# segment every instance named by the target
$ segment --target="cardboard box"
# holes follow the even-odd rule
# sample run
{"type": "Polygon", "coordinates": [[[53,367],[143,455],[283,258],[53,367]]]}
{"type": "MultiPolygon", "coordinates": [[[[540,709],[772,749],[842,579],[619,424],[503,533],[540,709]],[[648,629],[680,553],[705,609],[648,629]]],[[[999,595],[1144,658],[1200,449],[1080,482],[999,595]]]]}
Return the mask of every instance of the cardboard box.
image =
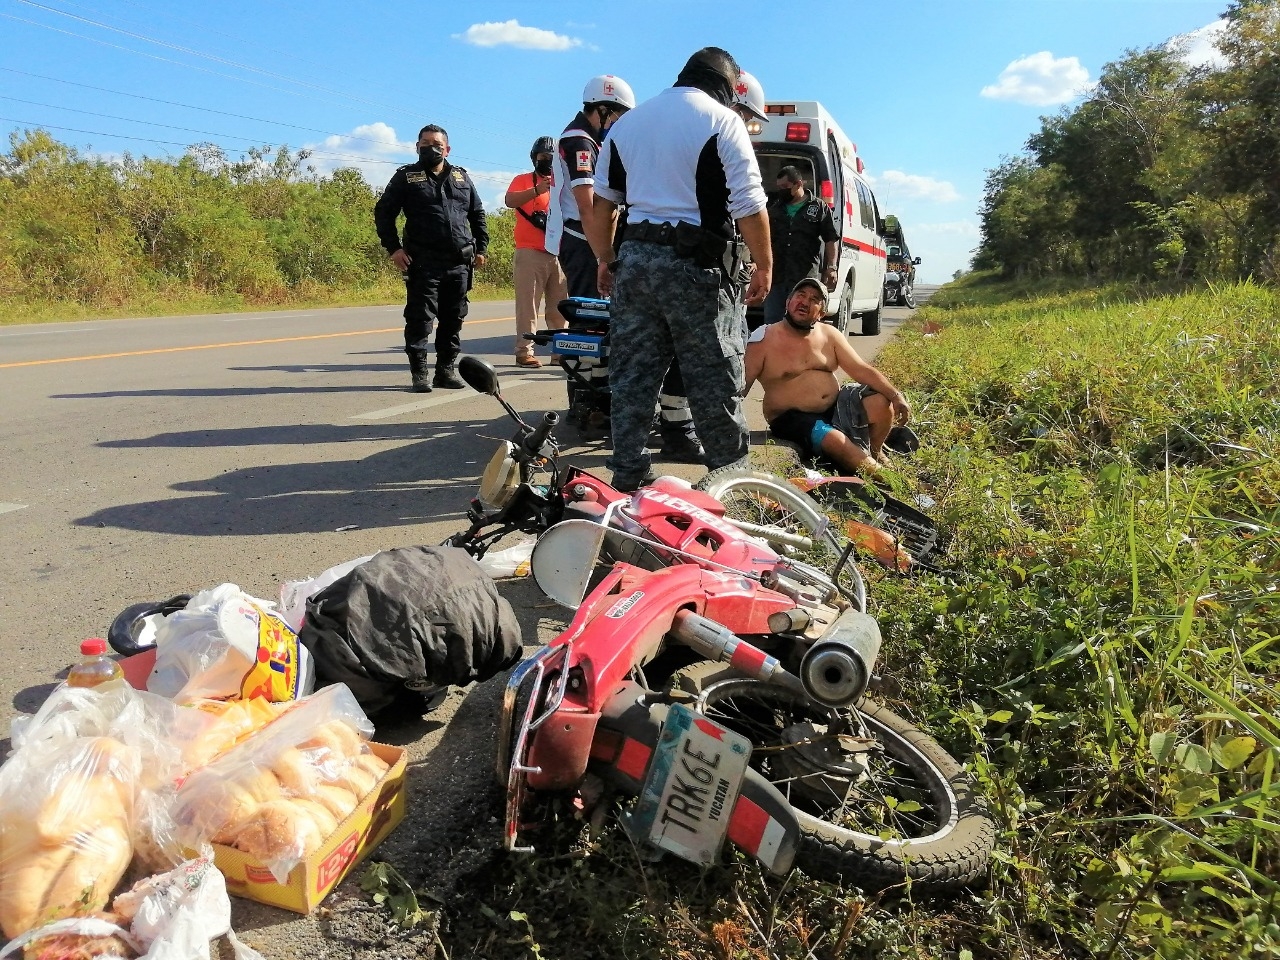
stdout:
{"type": "Polygon", "coordinates": [[[224,875],[229,893],[303,914],[312,912],[335,886],[384,839],[405,816],[405,751],[401,748],[370,742],[371,751],[391,766],[378,784],[315,853],[292,870],[284,884],[278,883],[267,866],[256,858],[231,847],[214,843],[215,863],[224,875]]]}

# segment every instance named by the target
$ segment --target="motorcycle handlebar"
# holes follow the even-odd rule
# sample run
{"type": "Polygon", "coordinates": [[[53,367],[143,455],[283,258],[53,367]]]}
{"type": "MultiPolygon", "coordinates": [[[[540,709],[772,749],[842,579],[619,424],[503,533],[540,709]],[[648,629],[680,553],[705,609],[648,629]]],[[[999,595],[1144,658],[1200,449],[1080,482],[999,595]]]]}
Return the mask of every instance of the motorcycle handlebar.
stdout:
{"type": "Polygon", "coordinates": [[[544,444],[559,420],[559,413],[552,411],[544,413],[542,422],[524,439],[521,445],[523,452],[532,457],[538,456],[544,444]]]}

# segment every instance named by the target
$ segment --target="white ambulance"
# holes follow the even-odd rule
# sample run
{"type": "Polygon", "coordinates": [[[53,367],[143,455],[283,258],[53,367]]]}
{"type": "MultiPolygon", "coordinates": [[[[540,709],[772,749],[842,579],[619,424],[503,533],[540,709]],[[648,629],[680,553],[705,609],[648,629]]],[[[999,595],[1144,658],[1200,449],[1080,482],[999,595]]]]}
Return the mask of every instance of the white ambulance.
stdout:
{"type": "Polygon", "coordinates": [[[813,193],[832,207],[835,224],[841,235],[838,285],[830,300],[831,320],[841,332],[859,332],[852,319],[860,317],[862,335],[874,335],[879,332],[887,249],[883,240],[883,219],[870,186],[863,175],[864,165],[854,142],[848,138],[821,104],[815,101],[768,101],[765,106],[769,121],[750,120],[747,125],[760,167],[765,190],[772,194],[779,170],[788,165],[798,167],[813,193]]]}

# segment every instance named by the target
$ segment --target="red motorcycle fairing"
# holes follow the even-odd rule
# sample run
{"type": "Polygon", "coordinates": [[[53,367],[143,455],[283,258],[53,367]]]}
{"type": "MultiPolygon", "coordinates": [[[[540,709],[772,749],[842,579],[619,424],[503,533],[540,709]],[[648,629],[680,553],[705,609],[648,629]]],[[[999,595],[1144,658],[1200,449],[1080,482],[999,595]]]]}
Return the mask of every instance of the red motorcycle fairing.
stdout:
{"type": "Polygon", "coordinates": [[[683,486],[672,478],[659,478],[655,483],[636,492],[620,512],[634,521],[659,543],[738,570],[762,572],[778,563],[778,554],[725,519],[723,504],[703,492],[683,486]]]}
{"type": "Polygon", "coordinates": [[[533,733],[528,753],[528,788],[535,790],[566,790],[577,786],[585,772],[602,706],[634,668],[653,659],[671,629],[676,612],[684,608],[703,615],[740,634],[769,634],[768,618],[773,613],[793,609],[795,601],[737,573],[710,571],[689,563],[652,572],[619,562],[579,609],[568,629],[551,646],[568,646],[562,670],[567,671],[563,699],[533,733]]]}
{"type": "MultiPolygon", "coordinates": [[[[628,795],[639,795],[646,778],[649,765],[660,736],[667,709],[666,704],[648,704],[645,699],[646,691],[633,681],[622,681],[604,704],[590,751],[591,768],[607,785],[628,795]]],[[[799,841],[800,827],[794,811],[779,790],[754,769],[748,768],[729,822],[727,835],[729,840],[759,860],[774,874],[783,875],[791,869],[799,841]]]]}

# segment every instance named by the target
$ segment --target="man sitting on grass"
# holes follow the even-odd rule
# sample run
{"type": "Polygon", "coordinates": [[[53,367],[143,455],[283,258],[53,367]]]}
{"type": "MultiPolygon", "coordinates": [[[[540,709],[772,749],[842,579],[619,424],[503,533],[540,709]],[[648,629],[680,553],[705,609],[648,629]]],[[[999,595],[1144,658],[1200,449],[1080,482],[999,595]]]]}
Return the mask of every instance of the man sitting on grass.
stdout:
{"type": "Polygon", "coordinates": [[[745,362],[746,394],[758,378],[764,389],[763,411],[772,435],[798,445],[806,458],[826,458],[842,470],[875,472],[880,469],[884,442],[894,425],[908,423],[911,409],[905,397],[884,374],[858,356],[844,334],[822,321],[826,308],[826,289],[813,277],[800,280],[789,294],[783,319],[755,330],[747,345],[745,362]],[[840,385],[835,374],[840,370],[857,382],[840,385]]]}

